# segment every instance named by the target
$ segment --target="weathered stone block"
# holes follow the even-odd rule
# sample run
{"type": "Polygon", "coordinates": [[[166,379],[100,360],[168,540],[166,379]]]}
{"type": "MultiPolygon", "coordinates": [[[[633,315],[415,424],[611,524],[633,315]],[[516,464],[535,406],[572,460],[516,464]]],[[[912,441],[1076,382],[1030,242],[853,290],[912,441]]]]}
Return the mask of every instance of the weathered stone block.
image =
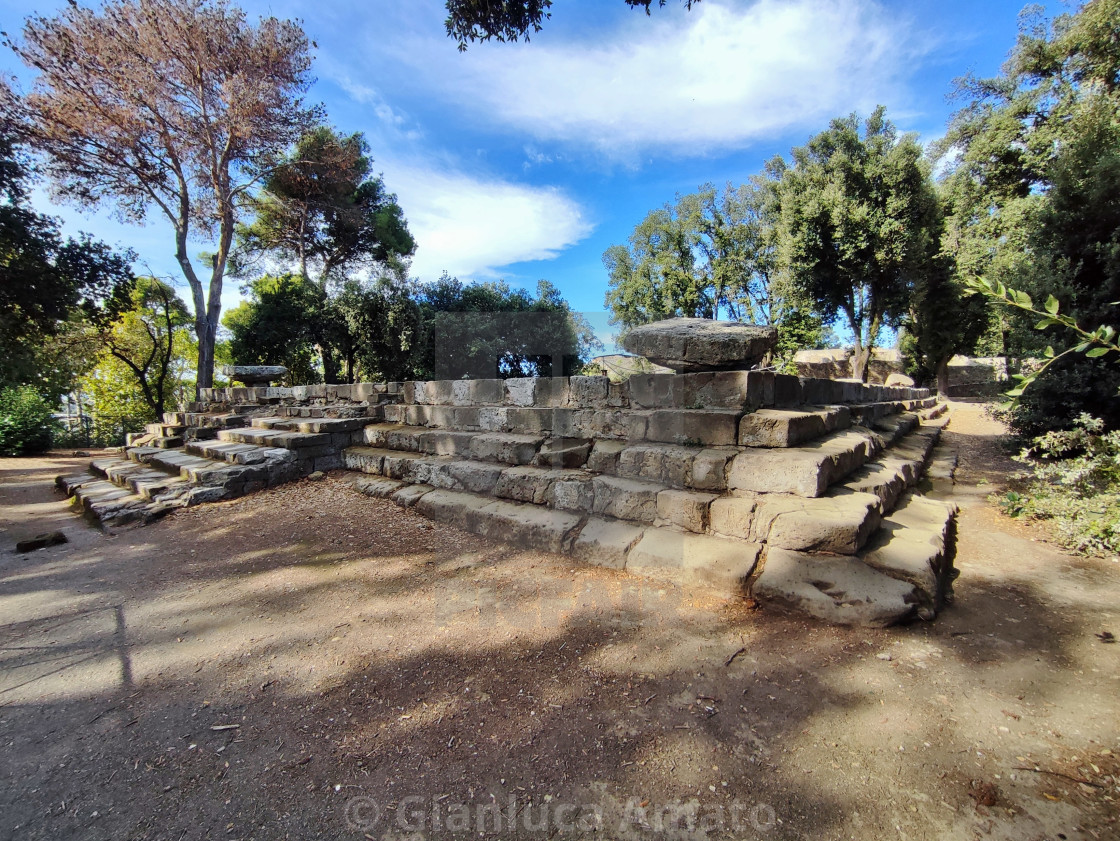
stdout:
{"type": "Polygon", "coordinates": [[[475,433],[441,430],[422,432],[418,437],[418,449],[423,452],[438,455],[461,456],[469,456],[471,442],[475,433]]]}
{"type": "Polygon", "coordinates": [[[628,571],[670,575],[675,578],[701,582],[732,594],[743,593],[757,563],[761,548],[758,544],[737,540],[728,540],[707,535],[683,534],[665,529],[647,529],[641,539],[628,553],[626,565],[628,571]]]}
{"type": "Polygon", "coordinates": [[[921,599],[914,585],[894,579],[875,570],[857,558],[810,554],[772,547],[768,551],[762,571],[751,586],[752,596],[837,624],[877,627],[884,627],[910,618],[921,599]]]}
{"type": "Polygon", "coordinates": [[[543,436],[525,435],[509,433],[486,433],[476,435],[472,438],[470,450],[472,459],[501,462],[507,464],[524,465],[532,463],[544,439],[543,436]]]}
{"type": "Polygon", "coordinates": [[[703,533],[707,531],[709,520],[709,509],[712,503],[718,496],[700,492],[670,489],[661,491],[657,496],[657,511],[660,519],[694,533],[703,533]]]}
{"type": "Polygon", "coordinates": [[[619,569],[624,568],[628,552],[643,537],[644,529],[621,521],[590,518],[572,545],[572,555],[583,562],[619,569]]]}
{"type": "Polygon", "coordinates": [[[565,437],[555,437],[545,440],[533,462],[536,466],[563,468],[578,468],[585,465],[592,448],[592,440],[587,438],[565,437]]]}
{"type": "Polygon", "coordinates": [[[497,432],[502,432],[509,429],[509,425],[507,421],[507,409],[502,407],[483,407],[479,409],[478,422],[478,427],[483,430],[497,432]]]}
{"type": "Polygon", "coordinates": [[[827,410],[811,411],[802,411],[783,409],[761,409],[744,416],[740,422],[738,443],[742,446],[771,448],[792,447],[822,437],[830,428],[836,428],[838,413],[827,410]]]}
{"type": "Polygon", "coordinates": [[[352,447],[345,450],[342,455],[344,466],[349,469],[369,474],[380,475],[384,464],[384,452],[373,448],[357,447],[352,447]]]}
{"type": "Polygon", "coordinates": [[[613,475],[618,473],[618,465],[620,453],[628,446],[625,441],[603,440],[596,440],[587,461],[586,466],[591,472],[613,475]]]}
{"type": "Polygon", "coordinates": [[[467,520],[466,528],[490,538],[532,549],[558,553],[570,549],[571,540],[582,519],[577,515],[541,507],[498,501],[492,501],[467,520]]]}
{"type": "Polygon", "coordinates": [[[655,484],[610,476],[597,476],[592,480],[594,495],[594,513],[607,515],[620,519],[631,520],[653,524],[657,516],[657,494],[662,488],[655,484]]]}
{"type": "Polygon", "coordinates": [[[492,493],[505,467],[501,465],[465,460],[452,462],[444,466],[445,470],[454,480],[457,486],[472,493],[488,494],[492,493]]]}
{"type": "Polygon", "coordinates": [[[627,380],[629,387],[631,406],[641,408],[671,408],[676,406],[676,389],[677,377],[672,374],[639,374],[631,377],[627,380]]]}
{"type": "Polygon", "coordinates": [[[486,506],[480,506],[478,498],[466,493],[440,489],[433,489],[419,497],[415,502],[415,507],[418,512],[429,518],[463,528],[467,527],[467,520],[472,517],[481,517],[486,506]]]}
{"type": "Polygon", "coordinates": [[[728,487],[732,489],[765,493],[789,493],[807,497],[820,496],[829,486],[860,466],[867,460],[870,451],[868,438],[852,430],[836,433],[807,447],[768,450],[764,449],[750,449],[742,452],[731,461],[728,474],[728,487]]]}
{"type": "Polygon", "coordinates": [[[549,471],[531,467],[520,466],[507,468],[502,471],[494,487],[493,495],[501,498],[540,505],[544,505],[550,486],[556,477],[549,471]]]}
{"type": "Polygon", "coordinates": [[[754,539],[785,549],[852,555],[859,551],[880,523],[880,504],[877,498],[868,494],[851,494],[841,497],[809,499],[768,495],[761,498],[754,522],[754,539]]]}
{"type": "Polygon", "coordinates": [[[600,376],[574,376],[569,379],[568,394],[568,404],[573,407],[584,408],[598,408],[606,405],[609,392],[609,378],[600,376]]]}
{"type": "Polygon", "coordinates": [[[652,441],[708,447],[737,444],[739,413],[735,410],[655,410],[650,413],[645,438],[652,441]]]}
{"type": "Polygon", "coordinates": [[[469,380],[469,398],[473,405],[496,405],[503,403],[504,393],[504,381],[497,379],[469,380]]]}
{"type": "Polygon", "coordinates": [[[356,383],[351,386],[350,393],[350,399],[356,402],[368,402],[376,400],[376,392],[374,383],[356,383]]]}
{"type": "Polygon", "coordinates": [[[697,451],[689,448],[654,444],[638,444],[628,446],[620,453],[617,471],[619,476],[657,482],[679,488],[685,488],[690,481],[693,461],[697,451]]]}
{"type": "Polygon", "coordinates": [[[621,342],[629,352],[645,357],[656,364],[664,365],[678,371],[747,370],[764,357],[777,342],[778,332],[774,327],[692,318],[673,318],[635,327],[626,333],[621,342]]]}
{"type": "Polygon", "coordinates": [[[551,486],[544,502],[558,509],[570,511],[591,512],[594,506],[594,490],[591,477],[581,471],[581,475],[574,475],[577,471],[565,471],[565,476],[556,480],[551,486]]]}
{"type": "Polygon", "coordinates": [[[709,511],[710,528],[715,533],[745,540],[752,539],[754,515],[757,507],[757,498],[753,496],[738,496],[734,497],[722,496],[712,501],[709,511]]]}
{"type": "Polygon", "coordinates": [[[411,484],[401,488],[401,489],[392,493],[390,499],[399,505],[406,507],[412,507],[422,498],[428,493],[434,490],[432,486],[424,484],[411,484]]]}
{"type": "Polygon", "coordinates": [[[728,462],[739,452],[737,448],[730,447],[726,448],[706,448],[695,454],[692,463],[691,477],[687,485],[696,490],[719,491],[725,490],[727,486],[726,474],[728,462]]]}

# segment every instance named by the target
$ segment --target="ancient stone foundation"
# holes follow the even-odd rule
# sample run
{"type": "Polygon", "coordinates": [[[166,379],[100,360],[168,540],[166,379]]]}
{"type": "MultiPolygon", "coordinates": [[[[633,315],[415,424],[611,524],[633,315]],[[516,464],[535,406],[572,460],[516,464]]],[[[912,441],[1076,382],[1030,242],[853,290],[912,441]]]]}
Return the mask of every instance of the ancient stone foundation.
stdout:
{"type": "Polygon", "coordinates": [[[94,462],[88,475],[58,479],[88,514],[108,523],[150,519],[182,505],[231,497],[341,466],[354,472],[358,489],[488,537],[649,576],[669,578],[848,624],[883,625],[936,614],[952,592],[955,508],[919,494],[923,481],[952,481],[953,457],[937,449],[944,408],[926,390],[794,377],[760,371],[640,375],[612,385],[605,377],[538,378],[203,390],[200,402],[168,416],[118,457],[94,462]]]}

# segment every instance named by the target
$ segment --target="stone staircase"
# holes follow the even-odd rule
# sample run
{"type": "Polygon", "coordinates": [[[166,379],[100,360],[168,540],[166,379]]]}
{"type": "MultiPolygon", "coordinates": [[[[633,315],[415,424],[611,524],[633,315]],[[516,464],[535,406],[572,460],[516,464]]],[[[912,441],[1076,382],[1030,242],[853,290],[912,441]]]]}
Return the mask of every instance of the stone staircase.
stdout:
{"type": "Polygon", "coordinates": [[[281,407],[276,415],[255,415],[243,405],[240,412],[167,412],[163,423],[149,425],[146,433],[117,455],[92,460],[86,473],[58,477],[55,482],[87,517],[106,527],[136,522],[148,523],[180,507],[234,498],[301,478],[314,472],[342,467],[341,451],[361,439],[361,428],[373,418],[303,420],[300,416],[291,417],[289,407],[281,407]]]}
{"type": "Polygon", "coordinates": [[[489,537],[642,574],[708,584],[735,596],[748,593],[837,623],[883,625],[920,615],[931,619],[951,592],[955,508],[915,493],[939,437],[945,408],[924,392],[782,377],[751,372],[634,377],[620,388],[599,378],[523,381],[485,381],[405,384],[402,403],[384,407],[384,421],[365,426],[363,444],[343,450],[344,465],[372,477],[355,483],[363,492],[414,507],[424,515],[489,537]],[[849,402],[802,404],[806,396],[838,398],[849,402]]]}
{"type": "Polygon", "coordinates": [[[179,507],[236,497],[341,466],[359,473],[357,488],[481,535],[643,575],[714,587],[732,597],[748,595],[838,623],[880,625],[935,615],[952,592],[955,508],[920,495],[925,476],[951,485],[954,461],[936,448],[946,408],[923,390],[791,377],[766,371],[639,375],[619,384],[600,377],[448,381],[204,390],[201,401],[152,425],[119,454],[93,460],[85,473],[56,480],[86,515],[106,526],[152,521],[179,507]]]}

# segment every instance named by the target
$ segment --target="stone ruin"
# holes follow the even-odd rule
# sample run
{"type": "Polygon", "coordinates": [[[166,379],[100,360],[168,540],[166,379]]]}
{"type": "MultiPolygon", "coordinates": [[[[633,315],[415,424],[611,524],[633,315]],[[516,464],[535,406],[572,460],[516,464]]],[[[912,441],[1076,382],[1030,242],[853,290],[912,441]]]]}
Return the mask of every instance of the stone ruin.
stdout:
{"type": "Polygon", "coordinates": [[[671,374],[646,374],[613,384],[605,377],[518,378],[203,389],[198,402],[150,427],[147,440],[112,457],[94,460],[85,474],[57,479],[84,512],[105,524],[152,520],[177,507],[233,497],[340,467],[354,472],[356,489],[484,536],[625,571],[718,590],[732,598],[750,597],[837,623],[881,626],[936,614],[952,593],[956,508],[919,492],[951,481],[955,457],[937,446],[946,408],[926,391],[743,370],[708,370],[671,374]]]}

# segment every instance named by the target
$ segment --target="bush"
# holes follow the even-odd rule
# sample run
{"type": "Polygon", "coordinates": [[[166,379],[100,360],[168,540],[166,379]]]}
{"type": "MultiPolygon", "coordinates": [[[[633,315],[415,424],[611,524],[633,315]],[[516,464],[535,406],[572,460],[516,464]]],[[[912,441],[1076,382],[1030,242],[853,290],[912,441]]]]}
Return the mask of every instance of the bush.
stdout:
{"type": "Polygon", "coordinates": [[[1120,430],[1105,431],[1104,421],[1082,413],[1072,429],[1047,433],[1034,439],[1033,445],[1016,458],[1032,465],[1034,475],[1022,493],[1008,493],[1001,501],[1004,510],[1012,516],[1024,515],[1054,522],[1056,538],[1062,545],[1080,552],[1100,555],[1120,552],[1120,430]]]}
{"type": "Polygon", "coordinates": [[[15,456],[45,451],[51,446],[52,435],[57,426],[51,405],[30,386],[9,387],[0,392],[0,456],[15,456]]]}

